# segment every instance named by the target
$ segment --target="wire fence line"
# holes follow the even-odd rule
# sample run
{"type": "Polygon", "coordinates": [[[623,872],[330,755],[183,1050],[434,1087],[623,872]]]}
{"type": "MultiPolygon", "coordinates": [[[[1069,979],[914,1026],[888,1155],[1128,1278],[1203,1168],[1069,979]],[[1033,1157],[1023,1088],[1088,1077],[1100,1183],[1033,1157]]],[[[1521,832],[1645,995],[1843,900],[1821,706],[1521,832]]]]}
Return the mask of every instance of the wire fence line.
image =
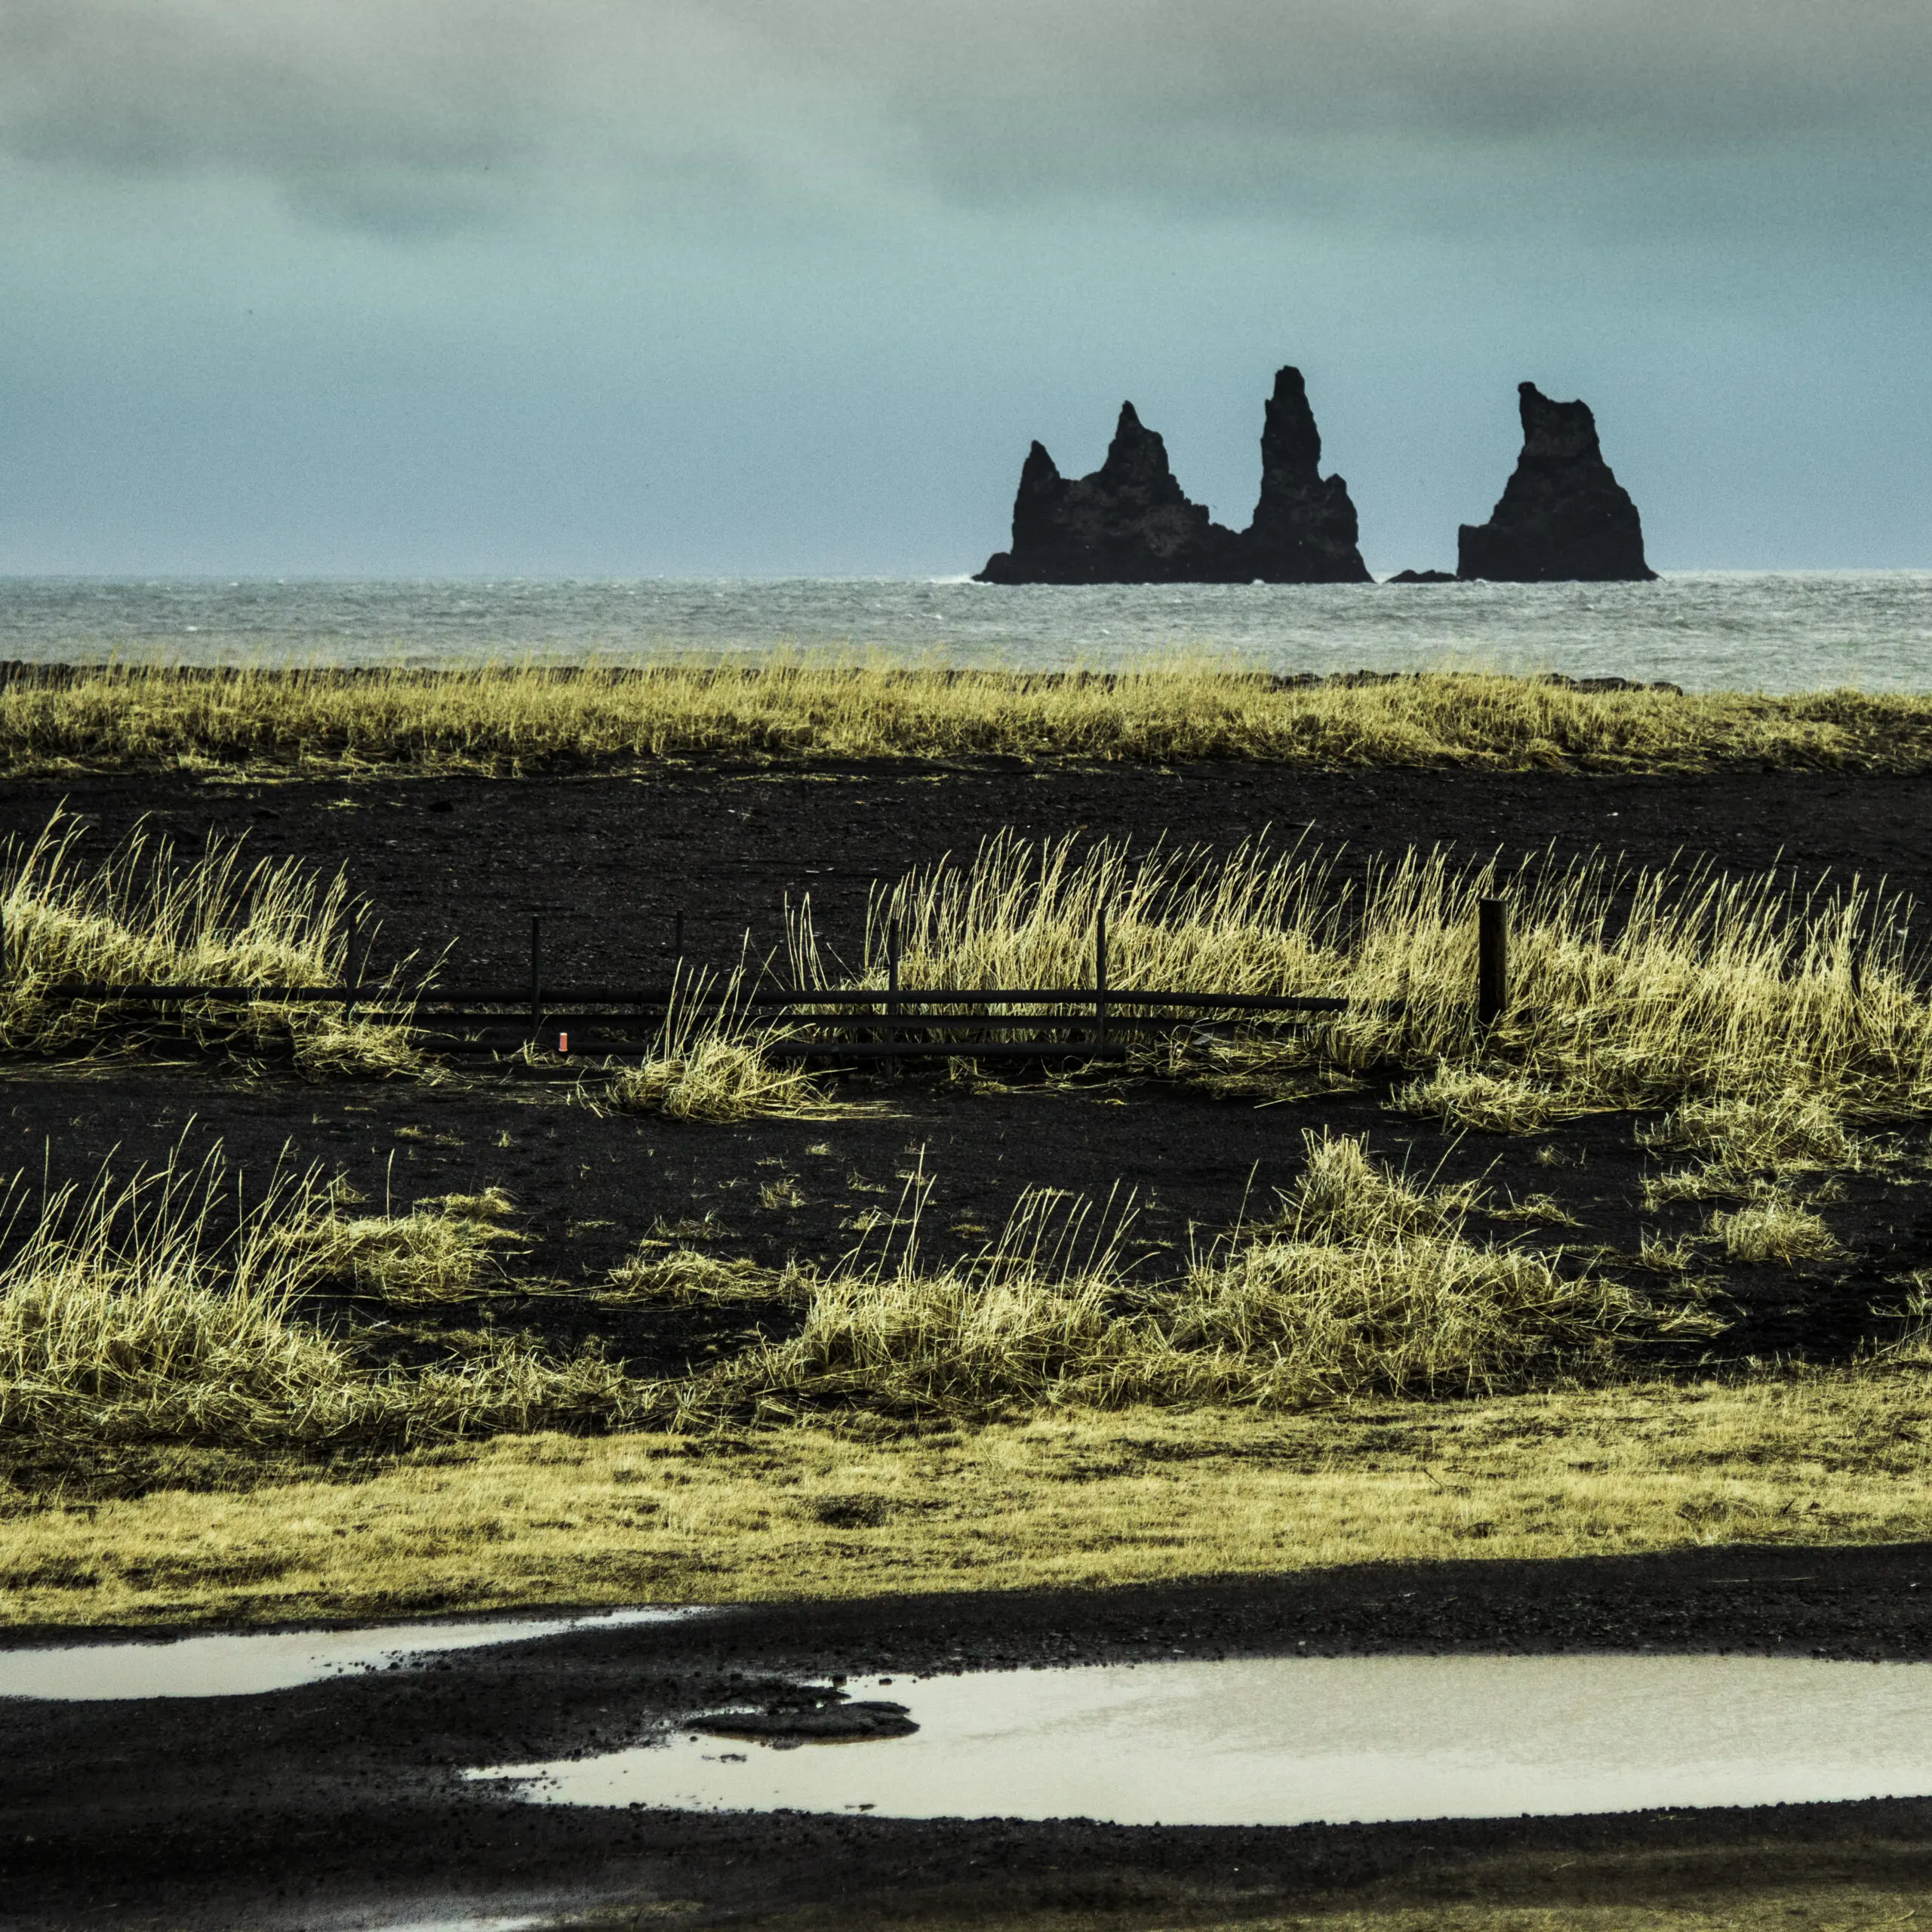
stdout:
{"type": "MultiPolygon", "coordinates": [[[[1094,920],[1092,986],[943,989],[901,986],[900,928],[888,929],[884,988],[781,986],[767,972],[724,995],[734,1009],[780,1029],[764,1048],[774,1058],[896,1060],[958,1057],[1123,1059],[1131,1041],[1214,1025],[1343,1012],[1360,1003],[1339,996],[1118,986],[1110,982],[1106,912],[1094,920]]],[[[407,1025],[426,1048],[448,1053],[499,1053],[526,1044],[569,1054],[648,1053],[679,1004],[694,998],[705,969],[687,970],[681,915],[673,924],[671,976],[657,985],[549,986],[544,949],[545,912],[530,914],[528,981],[521,986],[441,988],[429,977],[413,986],[368,981],[370,944],[358,918],[350,921],[342,982],[330,986],[137,983],[56,983],[37,990],[42,999],[166,1008],[195,1002],[336,1004],[344,1016],[407,1025]]],[[[1480,1024],[1492,1024],[1509,1004],[1507,906],[1501,899],[1480,900],[1475,1008],[1480,1024]]],[[[5,928],[0,926],[0,971],[6,958],[5,928]]]]}

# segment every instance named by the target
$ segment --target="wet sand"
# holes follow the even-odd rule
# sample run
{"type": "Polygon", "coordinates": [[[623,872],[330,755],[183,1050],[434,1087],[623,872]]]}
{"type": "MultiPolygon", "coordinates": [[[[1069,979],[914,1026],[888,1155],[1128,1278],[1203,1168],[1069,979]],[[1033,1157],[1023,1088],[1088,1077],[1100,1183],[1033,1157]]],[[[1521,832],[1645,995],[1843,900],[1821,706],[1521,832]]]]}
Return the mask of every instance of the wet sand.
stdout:
{"type": "Polygon", "coordinates": [[[1932,1800],[1264,1829],[658,1812],[531,1805],[461,1776],[465,1768],[619,1749],[666,1720],[727,1701],[784,1698],[808,1681],[1044,1664],[1249,1656],[1667,1651],[1932,1660],[1932,1547],[1840,1551],[1703,1551],[1649,1559],[1441,1564],[1118,1592],[968,1595],[731,1610],[672,1625],[580,1632],[250,1698],[6,1705],[0,1778],[5,1924],[24,1928],[157,1923],[188,1928],[370,1923],[382,1912],[687,1903],[693,1924],[821,1918],[850,1924],[1077,1909],[1106,1924],[1208,1913],[1226,1918],[1371,1903],[1635,1901],[1816,1881],[1932,1887],[1932,1800]]]}

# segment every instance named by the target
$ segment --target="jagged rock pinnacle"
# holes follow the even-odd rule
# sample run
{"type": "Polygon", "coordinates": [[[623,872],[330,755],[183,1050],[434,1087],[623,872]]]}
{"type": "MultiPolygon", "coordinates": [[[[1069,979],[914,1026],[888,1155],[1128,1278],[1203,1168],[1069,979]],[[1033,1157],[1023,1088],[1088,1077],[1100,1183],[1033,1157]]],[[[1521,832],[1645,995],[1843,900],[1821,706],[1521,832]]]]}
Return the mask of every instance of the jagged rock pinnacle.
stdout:
{"type": "Polygon", "coordinates": [[[1511,581],[1647,580],[1655,577],[1645,561],[1639,512],[1602,457],[1592,413],[1583,401],[1554,401],[1527,380],[1518,386],[1524,441],[1518,461],[1487,524],[1460,528],[1458,577],[1511,581]]]}
{"type": "Polygon", "coordinates": [[[1131,402],[1124,403],[1106,460],[1098,470],[1077,479],[1064,478],[1039,442],[1032,443],[1014,503],[1012,547],[990,558],[979,577],[991,583],[1234,582],[1258,578],[1282,582],[1368,581],[1357,546],[1356,515],[1342,478],[1319,477],[1320,439],[1299,371],[1287,367],[1278,373],[1264,421],[1261,496],[1251,529],[1238,534],[1212,521],[1206,506],[1189,502],[1172,472],[1162,438],[1143,425],[1131,402]]]}
{"type": "Polygon", "coordinates": [[[1358,518],[1344,480],[1338,475],[1323,479],[1319,474],[1321,441],[1300,370],[1286,366],[1279,371],[1266,408],[1261,443],[1263,468],[1260,495],[1246,539],[1253,577],[1276,583],[1363,582],[1371,580],[1359,552],[1358,518]]]}

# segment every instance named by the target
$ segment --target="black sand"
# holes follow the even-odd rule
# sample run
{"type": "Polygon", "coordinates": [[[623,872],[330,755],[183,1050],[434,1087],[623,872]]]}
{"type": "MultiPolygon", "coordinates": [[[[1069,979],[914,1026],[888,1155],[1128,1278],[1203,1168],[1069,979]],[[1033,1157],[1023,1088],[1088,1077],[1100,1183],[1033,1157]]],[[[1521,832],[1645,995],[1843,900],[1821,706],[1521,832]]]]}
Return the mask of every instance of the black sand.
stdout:
{"type": "MultiPolygon", "coordinates": [[[[1054,1907],[1140,1921],[1361,1899],[1643,1900],[1838,1873],[1869,1884],[1932,1884],[1932,1803],[1264,1832],[653,1816],[525,1808],[457,1787],[460,1767],[611,1747],[667,1710],[697,1708],[740,1673],[770,1678],[1133,1657],[1376,1649],[1719,1648],[1830,1656],[1932,1657],[1932,1555],[1919,1549],[1700,1554],[1639,1561],[1470,1564],[1078,1597],[959,1598],[742,1612],[688,1629],[589,1635],[260,1699],[157,1707],[16,1706],[0,1711],[0,1925],[362,1924],[369,1898],[691,1900],[694,1920],[798,1910],[836,1920],[1054,1907]]],[[[888,767],[792,774],[675,768],[646,779],[201,784],[123,778],[10,784],[0,795],[0,830],[32,831],[63,797],[109,841],[146,813],[192,845],[211,829],[247,832],[255,850],[346,865],[383,917],[384,955],[445,949],[478,974],[516,981],[532,908],[550,907],[555,977],[659,977],[672,915],[684,912],[689,949],[728,961],[746,928],[771,946],[785,897],[810,891],[825,939],[854,944],[869,881],[973,846],[992,829],[1231,842],[1266,828],[1364,852],[1445,840],[1465,852],[1615,850],[1644,863],[1707,856],[1734,872],[1783,869],[1799,887],[1857,872],[1922,896],[1932,881],[1932,795],[1921,780],[1741,774],[1679,780],[1287,772],[888,767]]],[[[1380,1110],[1377,1095],[1273,1109],[1145,1082],[975,1096],[919,1078],[864,1089],[885,1111],[867,1120],[709,1127],[598,1115],[555,1084],[467,1076],[445,1087],[300,1082],[285,1070],[101,1063],[7,1068],[0,1162],[64,1178],[217,1137],[251,1172],[281,1151],[339,1168],[377,1201],[500,1184],[517,1198],[529,1273],[594,1280],[656,1223],[712,1215],[718,1253],[827,1258],[850,1245],[857,1215],[891,1201],[919,1154],[938,1182],[927,1232],[935,1248],[971,1245],[1026,1183],[1140,1189],[1152,1266],[1291,1180],[1303,1126],[1365,1129],[1384,1156],[1557,1195],[1585,1225],[1565,1240],[1633,1242],[1641,1159],[1626,1115],[1524,1140],[1462,1137],[1380,1110]],[[804,1206],[761,1208],[760,1183],[793,1176],[804,1206]]],[[[1827,1272],[1735,1270],[1733,1352],[1839,1358],[1883,1326],[1884,1277],[1932,1260],[1922,1191],[1852,1180],[1826,1215],[1851,1257],[1827,1272]]],[[[509,1299],[499,1318],[566,1337],[594,1328],[640,1370],[672,1367],[731,1342],[725,1327],[509,1299]]],[[[30,1487],[45,1476],[21,1444],[14,1480],[30,1487]]]]}

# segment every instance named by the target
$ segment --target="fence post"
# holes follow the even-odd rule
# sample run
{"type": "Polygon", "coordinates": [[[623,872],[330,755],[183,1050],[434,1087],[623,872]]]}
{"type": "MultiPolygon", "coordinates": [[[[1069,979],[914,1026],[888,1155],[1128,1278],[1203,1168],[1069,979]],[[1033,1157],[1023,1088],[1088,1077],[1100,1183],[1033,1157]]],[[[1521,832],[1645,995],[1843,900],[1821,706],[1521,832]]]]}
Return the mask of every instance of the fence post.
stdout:
{"type": "MultiPolygon", "coordinates": [[[[901,931],[899,919],[895,916],[888,921],[887,936],[888,991],[887,1007],[888,1027],[885,1041],[891,1047],[900,1042],[901,931]]],[[[895,1076],[899,1070],[896,1058],[888,1060],[888,1066],[895,1076]]]]}
{"type": "Polygon", "coordinates": [[[1107,1043],[1108,1013],[1108,961],[1106,910],[1103,906],[1097,909],[1095,923],[1096,1026],[1095,1032],[1097,1050],[1104,1053],[1107,1043]]]}
{"type": "Polygon", "coordinates": [[[531,917],[530,966],[531,1035],[533,1048],[540,1035],[542,1029],[541,948],[542,915],[533,913],[531,917]]]}
{"type": "Polygon", "coordinates": [[[344,977],[346,993],[343,1005],[343,1017],[345,1024],[354,1020],[360,976],[358,955],[360,927],[359,909],[352,905],[349,911],[346,938],[344,977]]]}
{"type": "Polygon", "coordinates": [[[1500,1019],[1509,1004],[1509,932],[1507,901],[1500,898],[1483,898],[1478,900],[1478,966],[1477,1017],[1480,1026],[1491,1027],[1500,1019]]]}
{"type": "Polygon", "coordinates": [[[672,938],[672,956],[674,962],[681,962],[684,956],[684,933],[685,916],[681,909],[674,915],[672,938]]]}

